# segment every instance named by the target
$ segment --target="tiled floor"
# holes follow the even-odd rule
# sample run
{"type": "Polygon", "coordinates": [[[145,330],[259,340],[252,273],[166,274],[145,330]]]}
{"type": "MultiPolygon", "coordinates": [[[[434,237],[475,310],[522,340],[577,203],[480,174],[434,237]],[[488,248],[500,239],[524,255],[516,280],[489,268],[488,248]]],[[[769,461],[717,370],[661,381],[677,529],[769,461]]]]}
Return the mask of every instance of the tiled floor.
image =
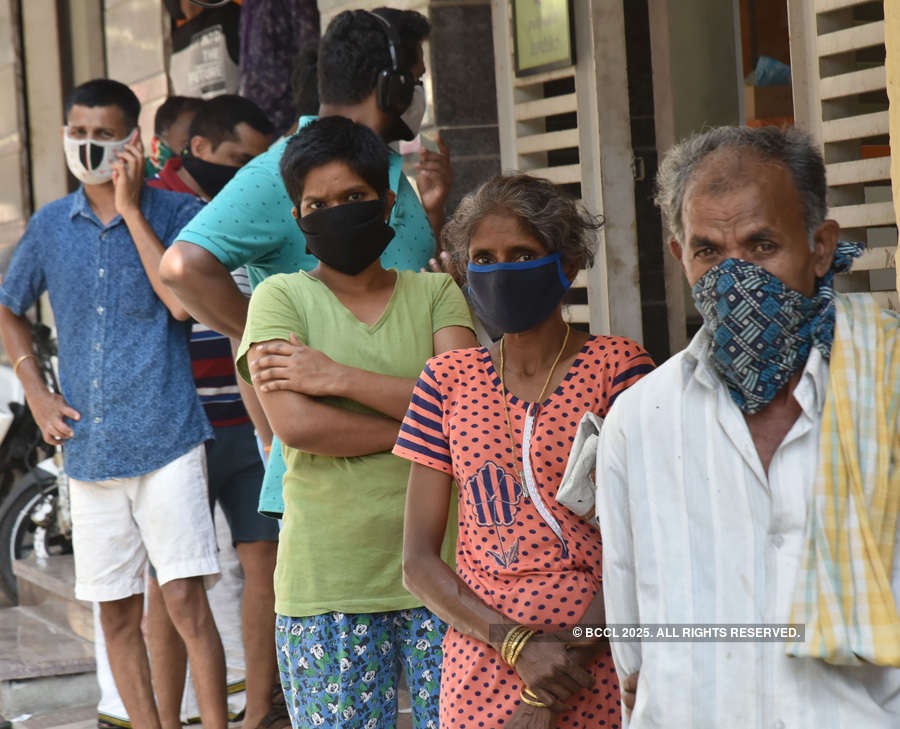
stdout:
{"type": "MultiPolygon", "coordinates": [[[[2,678],[2,664],[11,657],[19,656],[23,662],[49,661],[59,673],[71,672],[78,666],[89,665],[88,671],[93,669],[93,645],[85,641],[68,641],[63,647],[60,641],[54,641],[56,628],[38,618],[16,619],[19,626],[14,630],[4,629],[4,616],[11,616],[16,609],[0,607],[0,655],[4,660],[0,662],[0,678],[2,678]]],[[[223,577],[208,593],[225,648],[230,681],[243,676],[244,662],[240,628],[240,605],[242,586],[241,569],[235,553],[230,544],[230,535],[222,513],[217,510],[217,530],[221,547],[220,558],[223,577]]],[[[14,729],[96,729],[96,705],[68,709],[30,718],[14,724],[14,729]]],[[[399,694],[401,712],[398,718],[397,729],[411,729],[412,725],[408,695],[404,687],[399,694]]],[[[233,729],[239,729],[240,724],[233,724],[233,729]]]]}
{"type": "Polygon", "coordinates": [[[77,673],[93,670],[94,664],[93,645],[45,621],[21,608],[0,608],[0,680],[77,673]]]}
{"type": "MultiPolygon", "coordinates": [[[[96,729],[96,707],[91,706],[63,710],[37,717],[30,718],[25,721],[13,721],[13,729],[96,729]]],[[[14,720],[15,717],[8,717],[14,720]]]]}

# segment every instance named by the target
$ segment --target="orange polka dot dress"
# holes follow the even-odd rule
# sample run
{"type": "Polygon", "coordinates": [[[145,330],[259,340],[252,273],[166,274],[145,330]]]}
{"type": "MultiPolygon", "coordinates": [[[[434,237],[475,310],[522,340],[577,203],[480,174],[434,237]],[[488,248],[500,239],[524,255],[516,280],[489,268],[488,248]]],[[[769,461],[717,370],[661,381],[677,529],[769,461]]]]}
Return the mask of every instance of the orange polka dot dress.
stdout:
{"type": "MultiPolygon", "coordinates": [[[[577,623],[601,587],[601,543],[596,528],[554,500],[580,419],[588,410],[604,417],[617,395],[654,367],[650,357],[639,345],[624,338],[591,336],[558,387],[539,407],[509,394],[508,404],[517,446],[514,454],[508,435],[500,380],[486,348],[455,350],[429,359],[415,389],[393,453],[453,476],[459,487],[459,533],[456,559],[459,576],[487,604],[516,622],[556,630],[577,623]],[[529,451],[528,465],[521,461],[522,445],[529,451]]],[[[502,726],[518,704],[522,682],[491,646],[449,628],[444,643],[440,703],[441,729],[475,729],[502,726]]],[[[555,729],[620,727],[619,692],[611,655],[606,650],[590,666],[597,683],[570,699],[571,710],[556,717],[555,729]]]]}

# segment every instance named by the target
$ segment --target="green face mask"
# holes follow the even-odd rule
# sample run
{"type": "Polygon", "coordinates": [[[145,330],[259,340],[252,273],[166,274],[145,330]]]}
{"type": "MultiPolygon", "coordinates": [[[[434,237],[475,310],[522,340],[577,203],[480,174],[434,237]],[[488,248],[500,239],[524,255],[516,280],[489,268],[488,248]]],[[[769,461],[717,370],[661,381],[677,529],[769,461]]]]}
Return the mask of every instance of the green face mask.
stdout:
{"type": "Polygon", "coordinates": [[[164,166],[167,160],[175,156],[173,150],[162,140],[158,136],[154,136],[151,141],[150,149],[150,153],[146,160],[146,176],[152,176],[159,172],[164,166]]]}

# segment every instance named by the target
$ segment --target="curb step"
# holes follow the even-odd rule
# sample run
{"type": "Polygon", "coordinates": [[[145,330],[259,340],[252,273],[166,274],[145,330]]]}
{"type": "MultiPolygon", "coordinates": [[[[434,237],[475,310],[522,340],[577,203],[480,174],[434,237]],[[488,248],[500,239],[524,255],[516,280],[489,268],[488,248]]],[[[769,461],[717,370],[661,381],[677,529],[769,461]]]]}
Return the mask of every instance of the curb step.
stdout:
{"type": "Polygon", "coordinates": [[[98,697],[93,646],[91,642],[44,618],[38,609],[27,607],[0,608],[0,713],[9,718],[24,714],[38,714],[57,709],[81,705],[98,697]]]}
{"type": "MultiPolygon", "coordinates": [[[[17,578],[20,606],[0,609],[0,711],[7,719],[27,714],[37,716],[61,709],[66,710],[97,700],[99,693],[95,675],[92,613],[90,604],[74,599],[74,567],[71,555],[54,555],[42,565],[32,556],[12,563],[17,578]]],[[[72,720],[63,716],[57,725],[69,724],[72,720]]]]}
{"type": "Polygon", "coordinates": [[[54,624],[64,627],[87,641],[93,641],[94,633],[92,609],[91,604],[74,598],[74,563],[72,555],[54,555],[40,565],[33,554],[26,558],[13,562],[13,571],[17,579],[20,605],[35,608],[43,618],[54,624]]]}

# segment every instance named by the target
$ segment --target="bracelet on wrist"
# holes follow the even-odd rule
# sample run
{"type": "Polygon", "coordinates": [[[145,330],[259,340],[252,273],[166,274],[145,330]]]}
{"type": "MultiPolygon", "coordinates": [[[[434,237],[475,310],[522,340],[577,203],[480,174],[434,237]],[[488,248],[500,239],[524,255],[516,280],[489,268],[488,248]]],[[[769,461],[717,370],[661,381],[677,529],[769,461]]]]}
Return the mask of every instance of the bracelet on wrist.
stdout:
{"type": "Polygon", "coordinates": [[[520,692],[520,699],[526,704],[538,708],[550,708],[550,704],[542,702],[538,696],[527,687],[520,692]]]}
{"type": "Polygon", "coordinates": [[[516,625],[508,632],[506,637],[503,642],[501,649],[501,657],[509,666],[514,667],[516,662],[529,639],[536,633],[526,626],[516,625]]]}
{"type": "Polygon", "coordinates": [[[37,361],[37,356],[32,353],[28,353],[20,356],[16,359],[13,365],[13,372],[14,376],[18,376],[18,369],[23,362],[31,357],[37,361]]]}

